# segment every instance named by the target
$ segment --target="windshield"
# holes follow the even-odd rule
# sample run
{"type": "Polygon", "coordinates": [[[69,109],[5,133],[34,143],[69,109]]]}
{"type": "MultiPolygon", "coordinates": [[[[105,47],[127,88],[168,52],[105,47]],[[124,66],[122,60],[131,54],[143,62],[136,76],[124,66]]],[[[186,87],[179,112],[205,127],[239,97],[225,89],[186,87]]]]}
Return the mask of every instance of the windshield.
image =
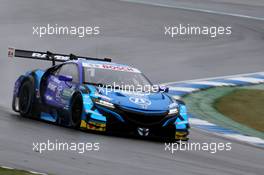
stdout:
{"type": "Polygon", "coordinates": [[[84,83],[107,87],[113,87],[121,89],[127,89],[127,87],[131,86],[135,88],[140,86],[143,87],[148,86],[152,86],[151,82],[139,71],[137,69],[126,67],[110,67],[104,68],[88,67],[84,67],[84,83]],[[118,68],[119,69],[114,69],[114,68],[118,68]]]}

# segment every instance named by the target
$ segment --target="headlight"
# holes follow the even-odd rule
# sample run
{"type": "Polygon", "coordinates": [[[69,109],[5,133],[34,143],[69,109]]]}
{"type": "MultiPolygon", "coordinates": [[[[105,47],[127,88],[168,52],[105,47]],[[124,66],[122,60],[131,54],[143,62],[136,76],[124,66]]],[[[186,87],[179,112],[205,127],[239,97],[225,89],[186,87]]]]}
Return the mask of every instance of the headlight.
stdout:
{"type": "Polygon", "coordinates": [[[94,101],[93,99],[94,103],[107,107],[112,108],[116,108],[113,106],[115,105],[109,102],[104,100],[94,99],[94,101]]]}
{"type": "Polygon", "coordinates": [[[171,115],[178,114],[179,111],[178,108],[172,108],[174,109],[170,109],[168,115],[171,115]]]}

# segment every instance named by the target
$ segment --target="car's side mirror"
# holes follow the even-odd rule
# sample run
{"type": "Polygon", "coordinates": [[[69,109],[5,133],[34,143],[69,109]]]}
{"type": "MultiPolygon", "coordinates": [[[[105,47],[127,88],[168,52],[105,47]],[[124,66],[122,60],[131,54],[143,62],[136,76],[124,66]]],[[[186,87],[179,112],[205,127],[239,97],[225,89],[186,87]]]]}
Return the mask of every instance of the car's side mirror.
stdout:
{"type": "Polygon", "coordinates": [[[169,87],[161,86],[160,85],[159,90],[160,92],[164,92],[168,93],[169,91],[169,87]]]}
{"type": "Polygon", "coordinates": [[[72,76],[64,75],[59,75],[58,79],[61,81],[70,82],[74,79],[73,78],[72,76]]]}

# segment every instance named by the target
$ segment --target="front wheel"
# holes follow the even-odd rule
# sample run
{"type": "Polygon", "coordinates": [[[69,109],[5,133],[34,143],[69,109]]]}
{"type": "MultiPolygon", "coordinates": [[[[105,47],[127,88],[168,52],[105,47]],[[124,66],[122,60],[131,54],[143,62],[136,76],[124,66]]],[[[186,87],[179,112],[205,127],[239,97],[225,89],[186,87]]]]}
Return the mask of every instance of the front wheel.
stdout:
{"type": "Polygon", "coordinates": [[[82,113],[83,111],[83,103],[82,96],[79,94],[75,95],[74,95],[72,99],[70,115],[70,126],[71,126],[76,129],[80,127],[82,113]]]}

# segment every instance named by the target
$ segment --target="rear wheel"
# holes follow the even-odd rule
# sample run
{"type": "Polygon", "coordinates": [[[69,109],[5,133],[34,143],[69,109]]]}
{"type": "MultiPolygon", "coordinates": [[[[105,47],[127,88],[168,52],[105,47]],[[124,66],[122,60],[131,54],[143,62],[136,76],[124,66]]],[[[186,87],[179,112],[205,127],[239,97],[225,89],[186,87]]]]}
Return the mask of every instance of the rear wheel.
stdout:
{"type": "Polygon", "coordinates": [[[81,122],[81,118],[83,110],[83,103],[82,96],[79,94],[75,95],[74,95],[72,99],[71,111],[70,116],[70,125],[74,128],[79,128],[81,122]]]}
{"type": "Polygon", "coordinates": [[[31,117],[36,114],[34,111],[33,107],[34,99],[35,98],[34,95],[35,94],[34,87],[34,82],[31,80],[26,80],[26,81],[22,83],[19,94],[19,111],[21,116],[26,117],[31,117]]]}

